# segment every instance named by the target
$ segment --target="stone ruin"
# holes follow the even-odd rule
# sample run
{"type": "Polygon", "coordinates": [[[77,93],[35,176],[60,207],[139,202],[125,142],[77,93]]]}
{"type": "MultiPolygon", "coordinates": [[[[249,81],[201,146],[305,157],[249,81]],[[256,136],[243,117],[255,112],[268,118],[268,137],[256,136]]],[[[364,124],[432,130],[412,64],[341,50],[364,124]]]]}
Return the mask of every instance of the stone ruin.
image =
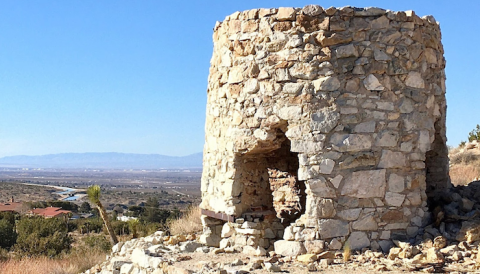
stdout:
{"type": "Polygon", "coordinates": [[[405,240],[416,236],[431,219],[431,212],[439,195],[450,187],[445,125],[446,113],[444,59],[439,25],[432,16],[418,17],[413,11],[395,12],[377,8],[323,8],[315,4],[301,8],[257,9],[234,13],[215,25],[213,38],[214,48],[209,77],[202,183],[202,219],[204,230],[201,241],[209,245],[227,248],[263,248],[287,256],[327,249],[336,250],[349,246],[352,250],[367,247],[387,249],[393,239],[405,240]]]}

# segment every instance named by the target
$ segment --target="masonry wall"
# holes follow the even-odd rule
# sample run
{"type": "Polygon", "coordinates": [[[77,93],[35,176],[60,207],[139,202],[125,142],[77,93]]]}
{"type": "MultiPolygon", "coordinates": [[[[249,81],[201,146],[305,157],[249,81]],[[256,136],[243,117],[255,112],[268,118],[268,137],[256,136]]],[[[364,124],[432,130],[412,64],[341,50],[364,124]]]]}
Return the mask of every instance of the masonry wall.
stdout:
{"type": "Polygon", "coordinates": [[[415,237],[428,219],[428,202],[449,187],[445,126],[445,63],[439,25],[431,15],[420,19],[414,12],[394,12],[376,8],[323,8],[314,4],[301,8],[258,9],[234,13],[215,25],[213,38],[214,48],[209,77],[201,208],[234,216],[238,222],[229,223],[204,216],[205,231],[203,240],[217,246],[220,240],[242,235],[242,241],[223,241],[224,245],[259,245],[280,251],[283,245],[295,243],[302,252],[311,252],[312,241],[331,249],[339,248],[348,241],[352,248],[387,245],[392,238],[415,237]],[[274,188],[268,171],[271,167],[296,179],[299,191],[278,192],[282,185],[277,180],[274,188]],[[276,212],[286,204],[291,204],[292,211],[276,212]],[[255,231],[233,233],[247,226],[255,231]],[[264,241],[266,228],[275,232],[264,241]],[[256,218],[252,212],[265,212],[256,218]],[[223,228],[230,232],[221,234],[223,228]]]}

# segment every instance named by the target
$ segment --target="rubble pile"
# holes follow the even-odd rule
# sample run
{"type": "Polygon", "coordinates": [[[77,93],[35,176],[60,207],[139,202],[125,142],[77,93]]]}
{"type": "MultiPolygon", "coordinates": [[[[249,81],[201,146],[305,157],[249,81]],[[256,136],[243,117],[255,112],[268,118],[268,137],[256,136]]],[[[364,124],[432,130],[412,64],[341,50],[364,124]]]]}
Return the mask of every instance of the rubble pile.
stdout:
{"type": "MultiPolygon", "coordinates": [[[[479,253],[480,235],[480,224],[459,231],[457,235],[449,234],[453,231],[443,231],[447,225],[441,225],[439,229],[431,225],[424,228],[424,234],[417,237],[417,242],[405,242],[393,240],[391,247],[385,253],[380,249],[365,248],[360,251],[353,251],[347,246],[335,251],[318,248],[310,253],[301,255],[283,256],[273,251],[267,251],[260,247],[231,246],[219,248],[205,246],[199,242],[195,235],[166,236],[165,232],[159,231],[150,236],[119,243],[112,248],[112,252],[103,263],[88,270],[83,274],[92,274],[96,273],[131,274],[214,273],[218,274],[239,273],[265,273],[289,271],[293,273],[313,272],[330,270],[335,271],[348,269],[366,271],[412,271],[435,272],[468,272],[480,269],[480,257],[479,253]]],[[[463,224],[470,222],[466,220],[463,224]]]]}

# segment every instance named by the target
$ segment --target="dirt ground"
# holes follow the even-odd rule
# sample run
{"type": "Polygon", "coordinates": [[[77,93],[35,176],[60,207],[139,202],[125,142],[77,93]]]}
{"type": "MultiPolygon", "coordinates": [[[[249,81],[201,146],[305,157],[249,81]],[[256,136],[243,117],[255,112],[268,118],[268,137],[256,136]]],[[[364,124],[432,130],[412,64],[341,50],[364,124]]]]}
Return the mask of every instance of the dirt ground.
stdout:
{"type": "MultiPolygon", "coordinates": [[[[242,270],[249,271],[249,273],[262,274],[273,273],[264,269],[249,270],[247,266],[249,262],[269,259],[266,257],[251,257],[244,254],[238,253],[229,254],[225,253],[218,254],[206,253],[188,253],[180,255],[174,266],[200,273],[201,267],[207,263],[211,263],[224,264],[221,268],[227,270],[228,273],[242,273],[242,270]],[[243,266],[230,266],[230,264],[239,258],[244,264],[243,266]]],[[[298,262],[287,263],[279,264],[282,271],[279,273],[290,273],[294,274],[307,273],[314,273],[318,272],[330,274],[337,273],[345,274],[370,273],[374,273],[387,272],[392,274],[407,273],[424,273],[428,271],[414,271],[410,270],[406,267],[392,261],[391,266],[387,266],[386,269],[377,269],[379,264],[376,265],[369,262],[362,264],[354,258],[349,262],[344,264],[341,259],[336,259],[331,265],[323,267],[316,271],[309,272],[306,265],[298,262]]],[[[435,272],[452,273],[466,273],[470,271],[470,273],[480,273],[480,272],[471,272],[473,270],[447,268],[445,269],[436,269],[435,272]]],[[[430,271],[435,270],[431,268],[430,271]]]]}

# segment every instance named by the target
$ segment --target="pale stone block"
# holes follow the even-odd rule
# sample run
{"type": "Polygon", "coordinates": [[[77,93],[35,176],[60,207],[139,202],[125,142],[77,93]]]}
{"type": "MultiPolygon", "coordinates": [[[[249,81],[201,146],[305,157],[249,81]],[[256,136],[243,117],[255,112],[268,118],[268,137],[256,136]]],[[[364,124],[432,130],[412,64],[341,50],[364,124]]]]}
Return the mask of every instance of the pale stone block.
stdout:
{"type": "Polygon", "coordinates": [[[349,232],[349,227],[347,222],[345,221],[338,220],[332,219],[320,219],[319,222],[319,231],[322,238],[325,239],[344,236],[347,236],[349,232]]]}
{"type": "Polygon", "coordinates": [[[352,227],[354,230],[371,231],[377,230],[378,228],[375,218],[374,219],[373,214],[369,214],[369,215],[364,216],[358,220],[352,223],[352,227]]]}
{"type": "Polygon", "coordinates": [[[389,150],[383,150],[382,153],[379,164],[378,165],[379,168],[401,168],[406,166],[406,160],[405,155],[401,152],[396,152],[389,150]]]}
{"type": "Polygon", "coordinates": [[[385,147],[396,147],[398,143],[399,138],[399,134],[398,131],[388,130],[387,130],[380,132],[377,136],[377,138],[375,144],[376,146],[385,147]]]}
{"type": "Polygon", "coordinates": [[[352,209],[349,209],[343,210],[337,213],[337,216],[342,219],[349,221],[357,220],[362,210],[361,208],[356,208],[352,209]]]}
{"type": "Polygon", "coordinates": [[[409,72],[405,81],[405,84],[410,87],[423,89],[424,87],[425,89],[425,84],[421,74],[419,72],[415,72],[411,71],[412,72],[409,72]]]}
{"type": "Polygon", "coordinates": [[[331,138],[330,141],[335,147],[338,151],[343,152],[347,152],[362,151],[371,149],[372,145],[372,140],[371,136],[367,135],[355,134],[344,134],[334,133],[331,138]]]}
{"type": "Polygon", "coordinates": [[[302,9],[302,13],[309,16],[315,16],[319,15],[323,12],[323,8],[321,6],[317,5],[307,5],[302,9]]]}
{"type": "Polygon", "coordinates": [[[279,240],[274,243],[274,249],[277,254],[284,256],[292,256],[294,257],[306,253],[306,250],[302,242],[279,240]]]}
{"type": "Polygon", "coordinates": [[[366,89],[369,90],[381,91],[385,89],[386,88],[382,85],[380,83],[377,77],[376,78],[373,74],[369,74],[364,80],[363,82],[364,84],[366,89]]]}
{"type": "Polygon", "coordinates": [[[359,250],[366,247],[370,246],[370,241],[368,238],[367,234],[364,232],[358,232],[356,231],[351,233],[347,241],[347,244],[350,246],[351,250],[359,250]]]}
{"type": "Polygon", "coordinates": [[[319,131],[322,133],[327,133],[329,132],[336,127],[337,124],[340,117],[340,114],[336,111],[329,108],[325,108],[313,114],[312,113],[312,117],[311,126],[312,130],[319,131]]]}
{"type": "Polygon", "coordinates": [[[403,191],[405,188],[405,182],[404,177],[398,175],[394,173],[391,173],[388,180],[388,189],[390,192],[394,192],[398,193],[403,191]]]}
{"type": "Polygon", "coordinates": [[[294,8],[288,7],[281,7],[279,8],[278,9],[277,16],[277,20],[281,21],[294,20],[295,20],[296,16],[296,12],[294,8]]]}
{"type": "Polygon", "coordinates": [[[336,197],[336,193],[334,189],[327,185],[327,184],[324,178],[320,178],[322,179],[308,180],[306,184],[307,190],[314,194],[315,196],[323,198],[334,198],[336,197]]]}
{"type": "Polygon", "coordinates": [[[405,196],[406,195],[392,192],[387,192],[385,195],[385,201],[387,205],[392,206],[400,207],[402,204],[405,198],[405,196]]]}
{"type": "Polygon", "coordinates": [[[338,189],[339,186],[343,178],[343,176],[342,175],[338,175],[332,179],[331,182],[334,187],[338,189]]]}
{"type": "Polygon", "coordinates": [[[369,122],[365,122],[357,124],[354,128],[354,132],[357,133],[372,133],[375,131],[376,123],[375,121],[367,121],[369,122]]]}
{"type": "Polygon", "coordinates": [[[358,57],[359,55],[357,50],[353,44],[349,44],[347,45],[338,47],[335,51],[336,55],[338,59],[342,58],[353,57],[358,57]]]}
{"type": "Polygon", "coordinates": [[[341,191],[341,194],[358,198],[371,198],[376,197],[383,198],[385,194],[386,180],[386,169],[381,169],[379,170],[370,170],[353,172],[352,175],[345,180],[345,183],[341,191]]]}
{"type": "Polygon", "coordinates": [[[341,85],[341,84],[337,77],[329,76],[325,76],[327,77],[322,77],[312,82],[315,88],[315,91],[334,91],[339,89],[341,85]]]}

